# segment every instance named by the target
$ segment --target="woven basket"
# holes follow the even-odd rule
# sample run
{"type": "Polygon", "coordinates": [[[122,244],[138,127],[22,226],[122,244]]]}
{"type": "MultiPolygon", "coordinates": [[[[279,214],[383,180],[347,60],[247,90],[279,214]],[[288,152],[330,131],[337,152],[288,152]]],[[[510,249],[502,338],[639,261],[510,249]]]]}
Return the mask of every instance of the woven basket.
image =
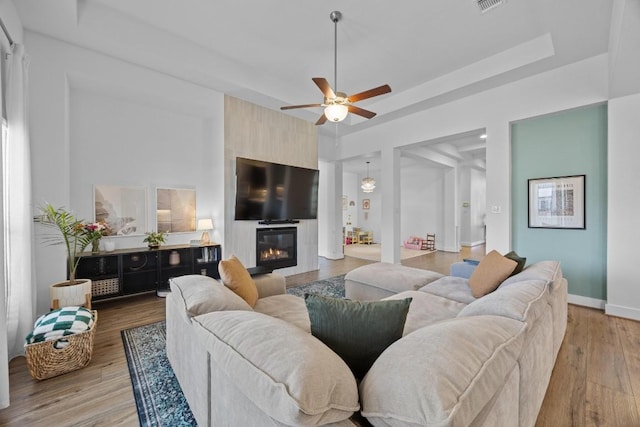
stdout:
{"type": "Polygon", "coordinates": [[[82,368],[88,365],[92,357],[93,343],[93,339],[98,318],[96,310],[92,311],[94,319],[91,329],[81,333],[70,335],[56,339],[25,345],[26,358],[30,374],[35,380],[41,380],[49,378],[82,368]],[[68,341],[68,345],[60,349],[55,348],[55,344],[59,341],[68,341]]]}

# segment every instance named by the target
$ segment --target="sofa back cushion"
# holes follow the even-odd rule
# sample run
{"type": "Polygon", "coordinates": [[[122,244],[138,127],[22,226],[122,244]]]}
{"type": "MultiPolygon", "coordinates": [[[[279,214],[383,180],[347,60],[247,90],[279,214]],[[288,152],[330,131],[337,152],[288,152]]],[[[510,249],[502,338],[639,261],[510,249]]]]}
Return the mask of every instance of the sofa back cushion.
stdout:
{"type": "Polygon", "coordinates": [[[452,276],[445,276],[431,283],[420,288],[419,291],[428,293],[452,300],[464,304],[469,304],[477,299],[472,294],[470,286],[467,278],[452,276]]]}
{"type": "Polygon", "coordinates": [[[177,297],[189,317],[192,317],[215,311],[234,310],[240,310],[251,311],[252,309],[244,300],[218,281],[208,276],[196,275],[186,275],[172,278],[169,281],[172,294],[177,297]]]}
{"type": "Polygon", "coordinates": [[[533,323],[548,307],[548,291],[546,282],[543,280],[522,280],[500,288],[492,293],[478,299],[465,307],[458,313],[458,317],[463,317],[485,315],[490,315],[501,316],[524,322],[533,323]]]}
{"type": "Polygon", "coordinates": [[[556,287],[560,286],[563,277],[559,261],[541,261],[528,266],[521,271],[521,272],[510,277],[501,284],[500,287],[508,286],[509,284],[524,280],[543,280],[548,282],[552,292],[556,287]]]}
{"type": "MultiPolygon", "coordinates": [[[[515,320],[492,316],[479,316],[475,318],[456,318],[431,325],[409,334],[389,347],[376,361],[360,385],[360,394],[362,405],[362,414],[374,425],[469,426],[493,396],[500,391],[509,374],[515,366],[523,344],[524,324],[515,320]]],[[[515,394],[512,405],[518,406],[518,398],[515,394]]]]}
{"type": "Polygon", "coordinates": [[[253,404],[270,417],[285,425],[319,425],[346,420],[359,409],[358,392],[355,379],[346,364],[324,344],[308,333],[297,327],[282,320],[252,311],[227,311],[210,313],[193,318],[196,334],[210,355],[212,365],[224,372],[229,379],[253,404]]]}

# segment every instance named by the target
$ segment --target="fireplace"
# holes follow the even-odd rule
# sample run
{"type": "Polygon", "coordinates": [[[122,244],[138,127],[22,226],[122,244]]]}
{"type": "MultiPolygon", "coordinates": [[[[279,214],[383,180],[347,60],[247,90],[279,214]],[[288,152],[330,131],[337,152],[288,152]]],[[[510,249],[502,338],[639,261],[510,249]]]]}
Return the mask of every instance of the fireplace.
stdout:
{"type": "Polygon", "coordinates": [[[297,265],[297,227],[280,227],[276,228],[258,228],[256,231],[256,268],[261,272],[270,272],[276,269],[295,266],[297,265]]]}

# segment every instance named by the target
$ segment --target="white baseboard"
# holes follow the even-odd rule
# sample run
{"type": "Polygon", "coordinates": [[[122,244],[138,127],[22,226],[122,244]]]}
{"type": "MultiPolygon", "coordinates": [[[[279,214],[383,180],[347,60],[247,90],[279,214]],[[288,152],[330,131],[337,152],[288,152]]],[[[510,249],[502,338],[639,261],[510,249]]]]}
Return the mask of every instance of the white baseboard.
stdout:
{"type": "Polygon", "coordinates": [[[486,241],[482,240],[481,241],[467,242],[461,242],[461,246],[470,247],[472,247],[482,245],[486,243],[486,241]]]}
{"type": "Polygon", "coordinates": [[[334,253],[330,254],[320,254],[318,255],[327,259],[334,260],[344,259],[344,254],[342,253],[334,253]]]}
{"type": "Polygon", "coordinates": [[[605,308],[606,301],[589,297],[586,297],[578,295],[568,294],[568,302],[572,304],[593,308],[604,310],[605,308]]]}
{"type": "Polygon", "coordinates": [[[605,314],[635,320],[640,320],[640,309],[622,306],[611,304],[605,304],[605,314]]]}

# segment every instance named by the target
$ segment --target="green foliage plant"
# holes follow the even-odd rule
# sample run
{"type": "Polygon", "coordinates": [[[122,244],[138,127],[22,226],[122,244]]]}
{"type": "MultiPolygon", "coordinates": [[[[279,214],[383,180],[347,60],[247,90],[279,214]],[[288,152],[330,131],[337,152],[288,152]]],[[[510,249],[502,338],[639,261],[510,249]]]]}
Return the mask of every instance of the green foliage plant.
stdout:
{"type": "Polygon", "coordinates": [[[93,233],[88,232],[83,221],[78,219],[69,211],[63,208],[55,208],[50,203],[40,209],[43,214],[35,220],[46,227],[57,231],[56,233],[44,236],[44,242],[53,245],[63,245],[67,253],[68,270],[69,274],[68,279],[71,284],[76,284],[76,271],[81,257],[79,256],[96,238],[93,233]]]}

